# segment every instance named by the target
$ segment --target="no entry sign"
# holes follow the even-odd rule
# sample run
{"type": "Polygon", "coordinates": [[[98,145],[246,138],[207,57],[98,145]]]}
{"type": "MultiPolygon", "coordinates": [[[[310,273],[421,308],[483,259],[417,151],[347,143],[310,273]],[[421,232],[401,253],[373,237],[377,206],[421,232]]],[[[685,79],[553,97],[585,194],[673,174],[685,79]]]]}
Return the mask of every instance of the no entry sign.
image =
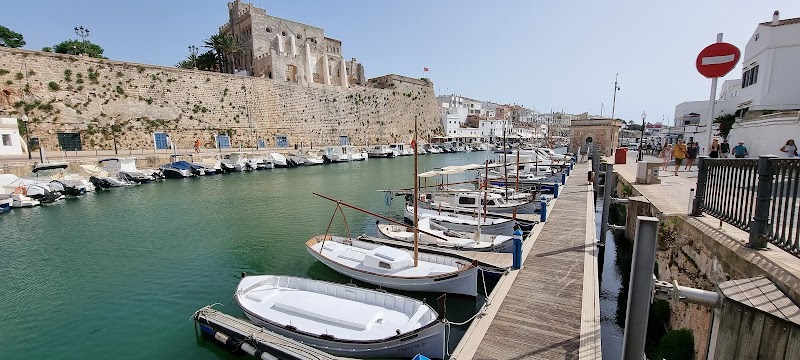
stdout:
{"type": "Polygon", "coordinates": [[[740,50],[735,46],[729,43],[717,42],[706,47],[700,52],[696,60],[696,68],[701,74],[708,78],[715,78],[724,76],[734,68],[740,59],[740,50]]]}

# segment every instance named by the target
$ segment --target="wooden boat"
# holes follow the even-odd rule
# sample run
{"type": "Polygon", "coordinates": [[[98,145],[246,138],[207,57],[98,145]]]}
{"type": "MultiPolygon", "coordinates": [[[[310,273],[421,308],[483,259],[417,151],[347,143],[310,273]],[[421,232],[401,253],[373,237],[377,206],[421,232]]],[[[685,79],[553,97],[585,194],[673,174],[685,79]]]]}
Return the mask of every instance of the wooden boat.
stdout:
{"type": "Polygon", "coordinates": [[[375,285],[388,288],[410,291],[439,292],[477,296],[477,281],[478,269],[476,264],[464,258],[434,254],[420,251],[418,255],[418,265],[414,267],[414,251],[402,249],[344,237],[319,235],[306,242],[307,251],[318,260],[335,271],[353,278],[375,285]]]}
{"type": "Polygon", "coordinates": [[[517,200],[506,200],[501,195],[494,193],[486,193],[475,191],[473,192],[458,192],[441,194],[439,193],[429,193],[425,195],[425,199],[420,203],[422,207],[433,210],[461,211],[477,215],[483,213],[484,207],[489,212],[509,214],[516,209],[518,213],[533,213],[538,210],[539,205],[539,201],[517,200]]]}
{"type": "MultiPolygon", "coordinates": [[[[493,235],[478,233],[469,233],[454,231],[433,223],[431,218],[421,217],[417,224],[420,231],[419,238],[420,244],[428,245],[459,250],[476,251],[512,252],[512,236],[500,235],[493,235]]],[[[384,224],[378,223],[377,226],[380,233],[385,236],[392,239],[409,242],[413,242],[414,230],[408,227],[391,224],[384,224]]]]}
{"type": "MultiPolygon", "coordinates": [[[[481,233],[495,235],[506,235],[513,234],[515,221],[511,219],[477,216],[473,216],[468,214],[458,214],[450,212],[427,209],[418,209],[418,216],[421,218],[430,218],[431,222],[452,230],[464,232],[477,232],[479,225],[481,233]]],[[[406,205],[404,211],[404,218],[408,221],[413,221],[413,206],[406,205]]]]}
{"type": "Polygon", "coordinates": [[[271,331],[335,355],[357,358],[410,358],[420,353],[433,358],[445,358],[445,326],[437,312],[422,301],[389,293],[297,277],[264,275],[242,277],[235,295],[237,303],[251,321],[271,331]]]}

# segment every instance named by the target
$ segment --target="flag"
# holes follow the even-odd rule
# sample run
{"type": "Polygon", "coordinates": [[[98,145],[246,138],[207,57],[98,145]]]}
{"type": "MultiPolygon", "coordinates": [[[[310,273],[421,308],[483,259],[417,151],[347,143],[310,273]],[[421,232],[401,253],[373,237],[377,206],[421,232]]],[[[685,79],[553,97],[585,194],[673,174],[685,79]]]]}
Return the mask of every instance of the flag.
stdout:
{"type": "Polygon", "coordinates": [[[429,70],[429,68],[428,67],[424,67],[424,72],[428,72],[429,70]]]}

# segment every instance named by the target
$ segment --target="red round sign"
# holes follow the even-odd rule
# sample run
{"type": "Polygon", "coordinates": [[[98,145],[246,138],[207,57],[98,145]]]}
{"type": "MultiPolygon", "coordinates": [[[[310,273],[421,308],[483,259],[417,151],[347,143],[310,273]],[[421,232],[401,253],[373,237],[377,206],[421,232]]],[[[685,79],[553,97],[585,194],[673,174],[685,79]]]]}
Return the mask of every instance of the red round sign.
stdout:
{"type": "Polygon", "coordinates": [[[734,68],[740,59],[740,50],[735,46],[728,43],[719,42],[710,45],[703,49],[699,54],[696,60],[696,68],[701,74],[708,78],[714,78],[724,76],[734,68]]]}

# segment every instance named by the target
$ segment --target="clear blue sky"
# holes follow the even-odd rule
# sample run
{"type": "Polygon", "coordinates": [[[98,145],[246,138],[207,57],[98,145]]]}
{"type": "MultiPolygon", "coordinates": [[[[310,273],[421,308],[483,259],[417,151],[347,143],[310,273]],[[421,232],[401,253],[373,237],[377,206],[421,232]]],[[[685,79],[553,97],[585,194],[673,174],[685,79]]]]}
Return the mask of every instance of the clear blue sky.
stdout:
{"type": "MultiPolygon", "coordinates": [[[[434,81],[437,93],[455,92],[472,98],[519,104],[539,110],[600,113],[602,103],[610,116],[615,72],[620,74],[616,116],[637,121],[645,109],[649,120],[672,119],[675,104],[690,100],[705,100],[709,97],[710,81],[698,74],[693,66],[698,51],[714,41],[717,32],[724,32],[724,40],[743,49],[759,22],[771,21],[772,11],[781,10],[781,18],[800,17],[800,0],[774,0],[578,1],[370,0],[256,0],[252,3],[267,10],[268,14],[320,27],[330,36],[342,40],[344,58],[355,57],[365,65],[367,77],[393,73],[421,78],[423,66],[431,69],[426,75],[434,81]]],[[[0,23],[24,35],[28,49],[36,50],[76,36],[72,28],[82,25],[91,30],[90,40],[102,46],[110,59],[172,66],[187,55],[188,45],[200,45],[227,20],[227,0],[143,0],[133,1],[81,0],[65,1],[41,0],[4,2],[0,23]]],[[[725,78],[739,78],[742,67],[738,67],[725,78]]]]}

